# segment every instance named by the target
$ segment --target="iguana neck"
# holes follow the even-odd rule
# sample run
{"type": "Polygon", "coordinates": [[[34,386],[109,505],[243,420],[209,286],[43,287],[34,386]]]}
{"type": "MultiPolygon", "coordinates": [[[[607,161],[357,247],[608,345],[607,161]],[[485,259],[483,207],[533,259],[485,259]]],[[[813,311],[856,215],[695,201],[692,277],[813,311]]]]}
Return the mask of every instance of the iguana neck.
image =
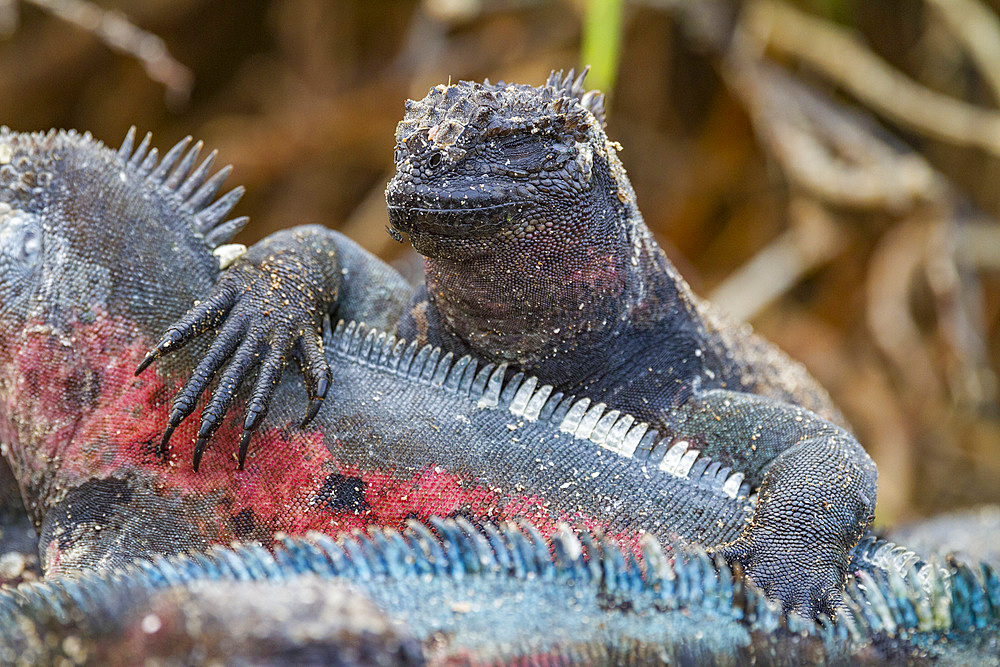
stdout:
{"type": "Polygon", "coordinates": [[[457,346],[486,358],[507,361],[544,379],[557,376],[565,386],[584,381],[595,367],[595,357],[612,347],[625,330],[650,328],[686,308],[687,296],[679,290],[679,284],[664,277],[675,273],[658,268],[670,265],[635,211],[629,217],[606,209],[575,225],[560,225],[553,234],[561,240],[540,246],[558,248],[558,252],[539,252],[537,240],[499,239],[492,252],[465,258],[429,257],[424,261],[429,304],[446,339],[450,337],[457,346]]]}

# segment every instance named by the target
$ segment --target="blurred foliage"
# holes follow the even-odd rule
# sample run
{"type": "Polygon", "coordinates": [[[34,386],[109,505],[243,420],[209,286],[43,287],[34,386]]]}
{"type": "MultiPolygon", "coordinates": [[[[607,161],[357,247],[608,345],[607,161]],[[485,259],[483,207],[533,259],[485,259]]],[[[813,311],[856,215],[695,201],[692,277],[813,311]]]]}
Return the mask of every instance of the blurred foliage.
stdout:
{"type": "Polygon", "coordinates": [[[241,237],[248,244],[279,228],[315,222],[337,227],[389,261],[405,251],[385,234],[384,186],[392,172],[393,133],[407,97],[421,98],[431,86],[452,78],[542,83],[550,69],[568,69],[590,59],[607,82],[619,63],[608,135],[619,142],[647,222],[694,289],[747,313],[756,328],[803,362],[829,389],[880,466],[879,521],[892,522],[959,506],[1000,501],[1000,442],[996,374],[1000,364],[999,158],[990,133],[998,99],[992,80],[992,23],[977,31],[961,26],[968,11],[995,11],[977,0],[802,1],[638,0],[625,4],[621,20],[600,18],[596,2],[528,0],[246,0],[235,4],[196,0],[101,0],[101,5],[157,36],[194,78],[189,97],[171,95],[137,59],[111,49],[89,29],[82,29],[29,2],[0,1],[0,27],[10,32],[0,42],[0,121],[20,131],[75,126],[115,145],[131,124],[153,132],[155,145],[166,148],[189,133],[203,139],[236,167],[231,182],[249,188],[237,210],[253,220],[241,237]],[[977,136],[955,136],[925,117],[933,104],[906,105],[913,92],[916,100],[955,101],[947,110],[976,120],[977,136]],[[845,68],[840,53],[866,66],[845,68]],[[584,24],[590,40],[581,59],[584,24]]]}
{"type": "Polygon", "coordinates": [[[581,52],[581,66],[591,66],[587,82],[595,88],[607,91],[610,97],[616,78],[621,46],[621,29],[624,0],[587,0],[586,8],[583,20],[583,30],[581,52]]]}

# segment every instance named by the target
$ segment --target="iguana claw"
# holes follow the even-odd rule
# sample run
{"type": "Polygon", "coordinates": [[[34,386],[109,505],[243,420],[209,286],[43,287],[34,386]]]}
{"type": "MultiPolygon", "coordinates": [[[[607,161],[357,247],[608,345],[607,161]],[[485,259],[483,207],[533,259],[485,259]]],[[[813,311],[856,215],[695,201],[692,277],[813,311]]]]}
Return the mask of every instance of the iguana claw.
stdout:
{"type": "Polygon", "coordinates": [[[248,399],[238,453],[238,467],[243,470],[252,433],[259,427],[267,413],[268,406],[290,356],[296,359],[306,379],[309,401],[303,425],[316,416],[328,391],[330,372],[323,350],[321,327],[324,310],[321,304],[303,303],[300,277],[304,269],[295,254],[268,251],[266,247],[256,253],[252,250],[223,274],[210,297],[194,306],[180,321],[170,327],[158,343],[144,358],[135,373],[141,373],[156,359],[180,349],[202,334],[221,326],[209,348],[175,398],[160,449],[165,454],[169,439],[175,428],[195,411],[199,398],[218,374],[217,387],[203,408],[192,465],[197,470],[209,442],[249,376],[256,369],[257,375],[248,399]]]}

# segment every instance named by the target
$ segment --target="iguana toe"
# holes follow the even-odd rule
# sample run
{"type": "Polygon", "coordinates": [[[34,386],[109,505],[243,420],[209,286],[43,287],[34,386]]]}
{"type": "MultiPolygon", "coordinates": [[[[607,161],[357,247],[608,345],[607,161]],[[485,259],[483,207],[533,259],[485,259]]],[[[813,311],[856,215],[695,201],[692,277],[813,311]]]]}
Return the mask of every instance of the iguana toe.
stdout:
{"type": "Polygon", "coordinates": [[[842,591],[846,575],[839,564],[842,559],[837,549],[818,544],[806,545],[795,545],[786,541],[762,539],[751,534],[742,536],[734,542],[715,549],[730,563],[739,563],[748,577],[770,598],[781,603],[786,613],[794,612],[807,618],[815,618],[824,615],[834,618],[842,603],[842,591]]]}

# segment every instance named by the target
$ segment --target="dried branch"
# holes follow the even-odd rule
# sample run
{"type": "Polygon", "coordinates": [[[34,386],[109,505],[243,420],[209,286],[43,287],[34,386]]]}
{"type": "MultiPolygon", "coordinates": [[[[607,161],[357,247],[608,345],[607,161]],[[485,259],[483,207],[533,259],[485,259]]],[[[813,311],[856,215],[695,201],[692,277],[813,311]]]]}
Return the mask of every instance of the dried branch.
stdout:
{"type": "Polygon", "coordinates": [[[953,239],[955,256],[956,260],[961,266],[976,270],[1000,271],[1000,228],[995,220],[984,219],[971,222],[967,222],[956,229],[953,239]]]}
{"type": "Polygon", "coordinates": [[[795,58],[842,87],[864,104],[900,124],[930,136],[962,146],[978,147],[1000,157],[1000,113],[978,107],[933,91],[917,83],[873,53],[850,33],[825,21],[811,17],[787,5],[769,0],[757,0],[748,6],[744,25],[749,34],[774,52],[795,58]]]}
{"type": "Polygon", "coordinates": [[[710,294],[709,299],[735,318],[742,320],[750,320],[816,268],[833,259],[843,247],[843,235],[823,207],[808,199],[798,198],[789,203],[791,227],[732,274],[710,294]]]}
{"type": "Polygon", "coordinates": [[[809,88],[778,67],[756,62],[743,46],[735,46],[727,57],[724,71],[731,88],[744,100],[758,136],[779,163],[783,172],[791,182],[819,198],[834,205],[869,210],[903,211],[920,202],[941,198],[943,188],[938,175],[921,155],[900,145],[890,145],[889,140],[868,118],[844,108],[833,100],[809,88]]]}
{"type": "Polygon", "coordinates": [[[866,283],[866,312],[869,328],[877,345],[899,375],[901,386],[905,386],[914,405],[922,405],[932,401],[941,401],[943,389],[934,371],[935,364],[924,344],[923,336],[910,308],[910,293],[915,278],[922,270],[925,262],[929,236],[940,220],[913,219],[901,222],[886,232],[871,258],[866,283]]]}
{"type": "Polygon", "coordinates": [[[960,404],[982,412],[996,411],[997,407],[997,376],[990,367],[983,313],[982,290],[978,281],[966,271],[964,275],[957,259],[956,241],[967,222],[954,214],[951,219],[935,226],[929,238],[924,270],[927,283],[933,295],[938,331],[951,353],[945,368],[951,396],[960,404]]]}
{"type": "Polygon", "coordinates": [[[934,8],[966,49],[970,57],[976,64],[980,73],[991,90],[995,100],[1000,102],[1000,20],[994,12],[977,0],[926,0],[928,5],[934,8]]]}
{"type": "Polygon", "coordinates": [[[121,13],[104,9],[86,0],[24,0],[47,12],[79,27],[94,35],[112,49],[136,58],[141,61],[148,76],[166,87],[167,104],[177,107],[187,103],[194,80],[193,73],[171,56],[161,38],[136,26],[121,13]]]}

